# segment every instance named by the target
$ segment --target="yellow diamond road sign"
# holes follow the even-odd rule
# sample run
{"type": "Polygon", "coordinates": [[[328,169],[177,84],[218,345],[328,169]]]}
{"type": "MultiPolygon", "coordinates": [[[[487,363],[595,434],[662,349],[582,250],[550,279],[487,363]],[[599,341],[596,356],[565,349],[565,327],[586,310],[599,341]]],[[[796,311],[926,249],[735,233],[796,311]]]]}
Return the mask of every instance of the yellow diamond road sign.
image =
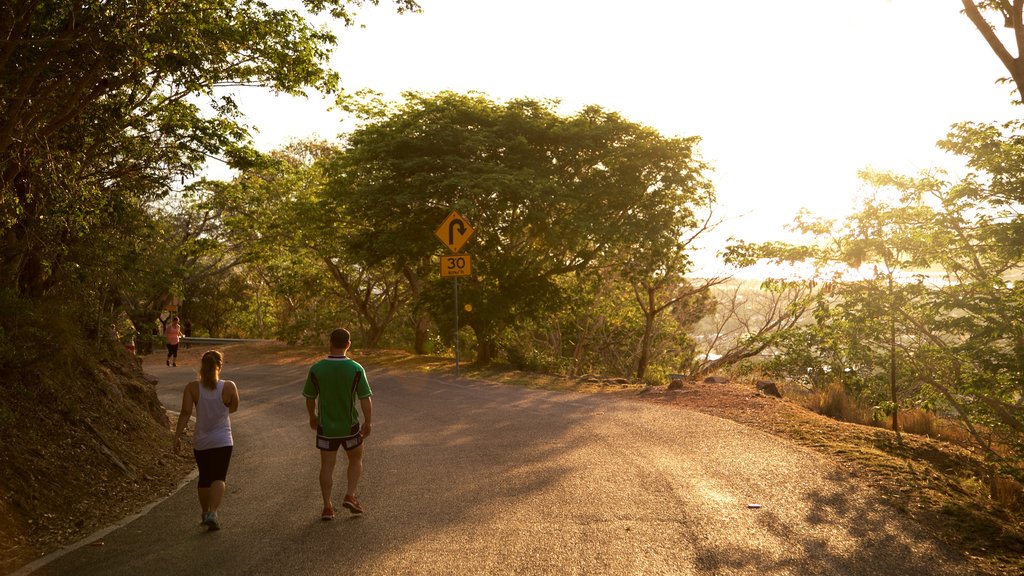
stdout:
{"type": "Polygon", "coordinates": [[[457,211],[453,210],[434,233],[449,249],[453,253],[458,253],[461,248],[474,232],[474,230],[466,220],[457,211]]]}

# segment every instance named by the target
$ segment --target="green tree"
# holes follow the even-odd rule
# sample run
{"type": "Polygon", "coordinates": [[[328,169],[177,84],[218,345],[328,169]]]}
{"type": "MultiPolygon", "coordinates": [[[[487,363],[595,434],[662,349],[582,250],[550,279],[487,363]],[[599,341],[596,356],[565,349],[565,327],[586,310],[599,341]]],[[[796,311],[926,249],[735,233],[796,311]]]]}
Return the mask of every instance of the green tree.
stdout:
{"type": "Polygon", "coordinates": [[[344,198],[325,202],[323,195],[326,173],[332,158],[342,153],[335,146],[321,141],[299,141],[271,154],[261,162],[245,169],[232,182],[213,185],[202,202],[217,213],[213,218],[223,228],[225,239],[220,243],[248,269],[261,271],[252,276],[255,292],[273,300],[282,299],[275,308],[286,314],[280,323],[283,338],[306,340],[313,334],[322,335],[326,329],[343,321],[357,331],[359,340],[367,346],[377,346],[408,300],[402,277],[382,262],[366,261],[354,238],[354,228],[345,208],[344,198]],[[304,315],[298,301],[321,302],[314,309],[324,312],[331,310],[339,313],[304,315]],[[334,303],[324,306],[324,298],[334,299],[334,303]],[[300,317],[312,322],[303,328],[300,317]],[[297,284],[292,278],[302,278],[297,284]]]}
{"type": "MultiPolygon", "coordinates": [[[[846,219],[846,235],[839,244],[843,260],[852,267],[859,268],[866,263],[872,263],[870,274],[861,282],[842,282],[838,286],[854,288],[853,293],[844,294],[845,290],[838,291],[848,309],[856,302],[856,313],[862,314],[867,321],[880,321],[885,327],[878,335],[884,334],[875,345],[888,351],[889,366],[888,373],[892,426],[899,439],[899,411],[900,403],[898,331],[903,332],[904,317],[913,306],[915,297],[921,294],[920,281],[914,282],[908,273],[928,267],[927,255],[931,239],[922,224],[928,222],[931,212],[926,208],[911,204],[895,206],[875,196],[865,200],[860,211],[846,219]]],[[[870,175],[866,174],[862,177],[868,181],[870,175]]]]}
{"type": "MultiPolygon", "coordinates": [[[[882,358],[887,358],[886,377],[893,428],[899,436],[898,415],[902,398],[899,377],[903,372],[899,366],[904,348],[908,345],[904,318],[921,295],[920,280],[915,280],[912,272],[928,267],[927,255],[931,240],[927,227],[931,214],[927,208],[913,204],[895,204],[877,194],[864,200],[860,209],[840,222],[801,215],[795,226],[798,231],[814,236],[815,240],[804,252],[830,289],[818,297],[823,299],[818,321],[845,326],[842,332],[819,326],[819,333],[831,333],[830,341],[846,333],[842,340],[850,350],[833,358],[860,358],[860,363],[829,366],[832,371],[855,369],[867,382],[877,378],[882,358]],[[871,350],[872,354],[857,353],[852,348],[866,346],[871,350]]],[[[801,254],[770,244],[763,246],[762,256],[773,254],[776,260],[801,254]]],[[[865,172],[861,177],[870,182],[873,176],[865,172]]]]}
{"type": "MultiPolygon", "coordinates": [[[[148,274],[148,267],[134,268],[131,247],[148,240],[158,226],[151,223],[153,202],[177,191],[178,182],[195,174],[209,157],[223,157],[237,166],[251,160],[243,118],[231,98],[216,90],[225,86],[262,86],[281,92],[300,95],[307,86],[327,92],[335,88],[338,76],[326,66],[335,35],[309,24],[297,10],[278,10],[256,0],[202,0],[187,3],[177,2],[18,0],[6,6],[0,15],[0,178],[0,287],[21,297],[36,300],[61,293],[92,297],[77,288],[103,285],[112,268],[124,277],[148,274]]],[[[302,5],[313,13],[327,12],[346,21],[352,19],[345,0],[309,0],[302,5]]],[[[399,9],[417,9],[413,0],[398,0],[399,9]]]]}
{"type": "MultiPolygon", "coordinates": [[[[956,125],[939,147],[965,157],[971,172],[958,181],[947,181],[942,171],[913,178],[890,174],[877,175],[876,182],[901,193],[907,203],[926,204],[933,213],[926,226],[931,238],[927,258],[942,270],[943,282],[930,293],[931,316],[920,319],[915,326],[932,347],[929,370],[921,371],[968,423],[981,422],[1009,433],[1017,445],[1024,449],[1024,409],[1019,402],[1024,395],[1024,332],[1019,319],[1024,316],[1024,286],[1020,281],[1024,268],[1024,220],[1020,208],[1024,203],[1024,179],[1019,170],[1024,153],[1024,138],[1020,121],[1001,126],[967,123],[956,125]]],[[[971,425],[972,434],[987,448],[989,442],[971,425]]]]}
{"type": "MultiPolygon", "coordinates": [[[[842,227],[825,221],[807,221],[803,229],[829,241],[797,248],[774,244],[740,247],[731,255],[758,255],[780,259],[811,259],[840,262],[853,267],[872,266],[871,273],[856,281],[838,276],[827,301],[819,306],[815,346],[828,351],[834,342],[847,351],[830,357],[854,359],[862,370],[865,363],[880,365],[880,351],[887,351],[890,405],[896,409],[911,392],[923,400],[937,399],[956,412],[979,446],[992,452],[994,441],[1024,449],[1024,335],[1019,319],[1024,315],[1024,288],[1020,281],[1024,267],[1024,220],[1020,208],[1024,203],[1024,179],[1019,170],[1024,153],[1020,122],[998,126],[967,123],[955,126],[939,147],[965,157],[969,172],[957,181],[938,170],[912,177],[868,171],[861,176],[888,200],[867,199],[862,210],[848,218],[842,227]],[[902,396],[897,396],[896,378],[902,379],[902,396]]],[[[860,377],[870,379],[874,370],[860,377]]]]}
{"type": "MultiPolygon", "coordinates": [[[[355,226],[362,226],[361,245],[425,284],[438,282],[423,264],[442,247],[432,233],[452,209],[458,209],[477,229],[467,248],[473,259],[474,276],[460,281],[460,291],[474,302],[474,312],[465,320],[477,336],[477,361],[490,362],[503,333],[526,319],[549,317],[559,310],[567,297],[556,278],[606,262],[633,239],[646,238],[656,226],[658,238],[678,243],[680,227],[687,219],[674,217],[712,200],[704,188],[703,167],[695,158],[696,138],[670,138],[592,105],[569,117],[558,115],[555,102],[518,99],[499,104],[482,95],[445,93],[431,95],[408,93],[400,105],[359,108],[366,122],[351,134],[329,189],[346,207],[355,226]],[[664,220],[647,219],[665,213],[664,220]]],[[[451,298],[440,296],[448,291],[434,288],[424,291],[423,302],[440,326],[448,314],[451,298]]]]}

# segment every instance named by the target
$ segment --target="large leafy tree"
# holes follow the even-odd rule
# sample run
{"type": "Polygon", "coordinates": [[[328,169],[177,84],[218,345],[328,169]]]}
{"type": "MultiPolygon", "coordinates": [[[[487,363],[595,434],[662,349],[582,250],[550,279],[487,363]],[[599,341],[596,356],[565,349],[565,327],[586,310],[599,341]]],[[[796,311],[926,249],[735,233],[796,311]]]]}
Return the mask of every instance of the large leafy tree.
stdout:
{"type": "Polygon", "coordinates": [[[358,331],[358,339],[366,346],[377,346],[405,304],[407,294],[402,277],[387,262],[365,261],[363,251],[348,249],[355,245],[351,223],[343,202],[325,201],[323,195],[327,168],[342,151],[335,146],[321,141],[298,141],[268,155],[259,164],[248,167],[230,182],[209,184],[196,204],[213,212],[224,233],[220,245],[242,265],[254,273],[248,277],[258,285],[259,293],[271,299],[282,316],[277,319],[282,330],[278,335],[289,340],[319,339],[328,328],[342,322],[358,331]],[[325,307],[325,300],[334,301],[325,307]]]}
{"type": "MultiPolygon", "coordinates": [[[[829,241],[799,248],[767,243],[748,253],[783,259],[809,258],[859,267],[868,265],[873,272],[856,282],[846,277],[832,285],[827,312],[819,315],[818,345],[835,359],[856,359],[862,370],[866,362],[878,367],[887,356],[892,407],[898,406],[896,377],[903,379],[904,399],[911,390],[924,400],[937,399],[957,414],[979,446],[994,452],[995,442],[1024,449],[1024,332],[1019,321],[1024,313],[1021,278],[1024,273],[1024,195],[1024,178],[1020,170],[1024,156],[1024,139],[1019,121],[1002,126],[958,124],[939,147],[965,157],[969,172],[956,181],[940,170],[913,177],[873,172],[863,174],[864,180],[889,197],[887,203],[871,199],[842,225],[819,222],[804,229],[829,241]],[[837,352],[832,345],[838,342],[846,350],[837,352]]],[[[873,369],[861,379],[877,375],[873,369]]]]}
{"type": "Polygon", "coordinates": [[[649,254],[669,254],[693,220],[687,216],[713,201],[696,154],[697,138],[670,138],[592,105],[569,117],[558,114],[556,102],[518,99],[499,104],[483,95],[446,92],[434,95],[408,93],[399,105],[361,108],[366,122],[351,135],[329,191],[346,206],[351,224],[361,230],[355,248],[374,255],[373,260],[388,261],[434,287],[424,291],[423,302],[443,327],[452,304],[434,275],[423,263],[442,248],[432,233],[454,207],[477,229],[466,249],[472,256],[474,276],[460,281],[460,292],[475,308],[465,321],[476,334],[478,362],[487,362],[495,355],[500,337],[522,320],[548,317],[561,308],[566,296],[558,277],[599,265],[624,265],[632,244],[654,242],[649,254]]]}
{"type": "MultiPolygon", "coordinates": [[[[134,237],[152,235],[150,203],[174,191],[175,183],[194,174],[211,155],[241,166],[251,155],[246,150],[247,131],[232,99],[216,90],[224,86],[263,86],[282,93],[299,94],[309,87],[325,91],[334,90],[338,76],[327,67],[329,51],[336,39],[330,31],[310,25],[299,11],[273,8],[258,0],[198,0],[194,2],[15,0],[0,10],[0,171],[0,287],[23,298],[38,299],[60,290],[78,294],[77,286],[92,286],[99,296],[119,288],[108,284],[111,267],[127,275],[145,273],[132,268],[131,252],[106,250],[102,259],[92,253],[113,245],[130,246],[134,237]]],[[[349,7],[361,2],[341,0],[309,0],[300,5],[350,21],[349,7]]],[[[396,0],[400,10],[417,8],[413,0],[396,0]]]]}
{"type": "Polygon", "coordinates": [[[927,227],[932,236],[927,257],[943,271],[945,282],[932,293],[932,316],[916,326],[934,348],[931,369],[922,372],[957,408],[966,419],[981,422],[1010,433],[1018,447],[1024,448],[1024,355],[1024,331],[1019,320],[1024,314],[1024,285],[1020,282],[1024,269],[1024,193],[1024,177],[1020,170],[1024,149],[1021,122],[1011,122],[1002,127],[967,123],[955,126],[940,147],[965,157],[971,172],[959,181],[948,181],[941,172],[914,178],[885,174],[878,182],[902,193],[906,203],[926,203],[934,213],[927,227]],[[944,379],[934,378],[940,366],[944,379]]]}
{"type": "Polygon", "coordinates": [[[892,417],[892,424],[898,435],[898,409],[904,398],[906,369],[902,366],[907,343],[904,315],[908,315],[921,291],[912,273],[927,265],[927,248],[931,239],[926,226],[931,211],[916,205],[894,205],[890,199],[877,195],[866,199],[860,209],[839,222],[803,214],[797,219],[795,229],[814,238],[810,245],[798,249],[770,243],[761,246],[754,252],[777,261],[797,258],[814,263],[815,280],[826,288],[817,292],[816,327],[789,323],[794,331],[802,334],[802,338],[784,338],[781,343],[806,347],[809,342],[817,341],[810,349],[815,359],[804,357],[806,368],[827,369],[849,389],[872,403],[882,403],[881,383],[888,388],[887,404],[892,417]],[[851,372],[857,374],[856,378],[843,377],[851,372]],[[837,342],[842,350],[834,350],[837,342]]]}
{"type": "MultiPolygon", "coordinates": [[[[723,282],[724,278],[714,277],[692,282],[686,277],[692,266],[687,250],[694,239],[708,229],[707,220],[702,224],[695,217],[692,205],[676,205],[670,202],[662,206],[654,204],[655,210],[663,213],[660,219],[655,212],[648,220],[646,215],[640,217],[650,222],[650,232],[636,240],[623,245],[629,251],[612,262],[630,287],[643,319],[643,329],[637,351],[635,378],[643,379],[652,360],[652,349],[660,319],[670,311],[687,326],[693,324],[713,308],[710,288],[723,282]],[[695,231],[684,238],[677,236],[688,230],[695,231]]],[[[704,201],[695,204],[704,207],[710,206],[710,187],[701,185],[707,196],[704,201]]]]}
{"type": "MultiPolygon", "coordinates": [[[[858,345],[870,347],[875,358],[886,358],[880,365],[887,365],[883,377],[868,366],[861,366],[864,379],[887,381],[889,392],[888,405],[893,429],[899,438],[899,409],[906,384],[901,385],[903,351],[908,345],[904,336],[906,321],[902,318],[914,308],[915,297],[921,295],[921,280],[915,281],[911,275],[914,270],[920,270],[928,266],[927,255],[931,240],[926,225],[930,217],[929,209],[913,204],[892,205],[887,199],[876,196],[865,199],[860,210],[846,218],[844,223],[837,227],[827,222],[817,222],[816,231],[831,235],[835,251],[829,256],[832,261],[844,264],[857,271],[851,279],[840,272],[830,294],[844,312],[844,317],[867,329],[858,345]]],[[[870,175],[864,174],[865,179],[870,180],[870,175]]]]}

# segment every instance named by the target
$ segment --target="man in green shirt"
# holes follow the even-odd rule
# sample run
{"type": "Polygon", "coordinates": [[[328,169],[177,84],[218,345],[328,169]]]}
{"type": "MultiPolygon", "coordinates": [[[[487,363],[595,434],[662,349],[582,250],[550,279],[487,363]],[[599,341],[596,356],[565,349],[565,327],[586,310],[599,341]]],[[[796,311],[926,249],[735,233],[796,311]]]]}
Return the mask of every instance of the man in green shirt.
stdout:
{"type": "Polygon", "coordinates": [[[372,409],[371,392],[363,367],[346,356],[351,342],[350,332],[339,327],[330,334],[330,353],[327,358],[319,361],[310,368],[303,390],[311,428],[317,431],[316,443],[321,455],[321,466],[319,478],[323,498],[324,508],[321,516],[325,521],[335,518],[335,509],[332,501],[333,475],[339,447],[344,448],[348,459],[346,495],[342,505],[354,514],[363,514],[363,509],[356,497],[356,490],[362,471],[363,440],[371,434],[372,409]],[[355,399],[358,399],[364,422],[360,425],[355,399]]]}

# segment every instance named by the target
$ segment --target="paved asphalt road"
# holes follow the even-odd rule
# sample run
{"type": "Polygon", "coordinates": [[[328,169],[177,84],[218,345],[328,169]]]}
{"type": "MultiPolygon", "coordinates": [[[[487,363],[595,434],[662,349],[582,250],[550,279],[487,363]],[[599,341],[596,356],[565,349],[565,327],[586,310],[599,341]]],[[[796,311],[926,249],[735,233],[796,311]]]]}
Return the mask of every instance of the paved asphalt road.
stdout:
{"type": "MultiPolygon", "coordinates": [[[[219,532],[208,533],[200,526],[194,481],[140,517],[103,537],[104,546],[83,546],[36,570],[38,575],[295,575],[698,574],[965,575],[974,571],[880,502],[878,497],[813,452],[731,422],[666,406],[595,396],[542,392],[420,375],[369,371],[375,406],[373,435],[368,439],[360,497],[368,512],[361,518],[344,514],[331,523],[319,520],[318,459],[300,391],[306,366],[242,366],[227,364],[224,376],[239,383],[243,405],[233,418],[236,442],[219,532]]],[[[159,368],[149,368],[159,378],[158,393],[166,406],[177,410],[184,383],[194,375],[194,367],[159,368]]],[[[343,495],[344,475],[339,467],[335,486],[343,495]]]]}

